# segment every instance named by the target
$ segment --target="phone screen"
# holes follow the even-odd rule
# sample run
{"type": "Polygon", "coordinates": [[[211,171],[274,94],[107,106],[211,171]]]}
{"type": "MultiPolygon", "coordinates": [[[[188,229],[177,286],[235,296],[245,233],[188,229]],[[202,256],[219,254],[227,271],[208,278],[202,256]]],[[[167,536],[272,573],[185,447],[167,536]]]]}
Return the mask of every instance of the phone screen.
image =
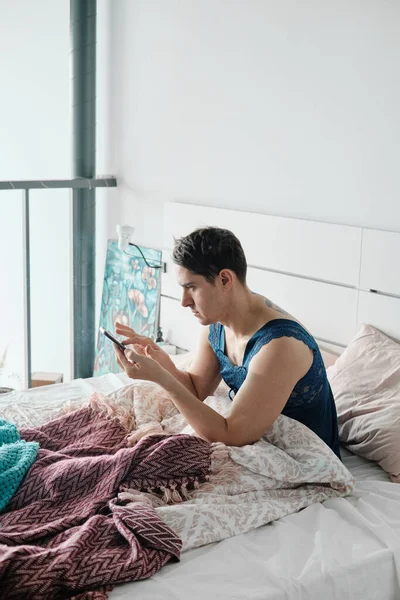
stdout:
{"type": "Polygon", "coordinates": [[[103,327],[100,327],[100,332],[102,333],[108,338],[115,344],[123,351],[126,349],[126,346],[123,344],[117,339],[107,330],[103,327]]]}

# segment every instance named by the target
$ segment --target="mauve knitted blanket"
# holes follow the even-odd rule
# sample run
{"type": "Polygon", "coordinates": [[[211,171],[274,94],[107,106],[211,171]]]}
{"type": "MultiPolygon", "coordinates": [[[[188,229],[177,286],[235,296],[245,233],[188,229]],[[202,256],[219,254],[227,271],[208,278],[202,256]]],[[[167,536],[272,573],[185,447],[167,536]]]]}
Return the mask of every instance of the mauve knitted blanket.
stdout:
{"type": "Polygon", "coordinates": [[[116,583],[148,578],[172,558],[179,559],[182,541],[157,515],[152,506],[141,502],[127,507],[117,501],[118,492],[126,488],[147,491],[184,490],[208,479],[211,461],[211,445],[200,438],[188,435],[152,435],[144,438],[133,447],[127,447],[127,433],[120,422],[86,406],[35,429],[21,429],[20,434],[25,440],[39,442],[40,448],[35,462],[4,512],[0,514],[0,599],[47,600],[62,598],[107,598],[107,590],[116,583]]]}

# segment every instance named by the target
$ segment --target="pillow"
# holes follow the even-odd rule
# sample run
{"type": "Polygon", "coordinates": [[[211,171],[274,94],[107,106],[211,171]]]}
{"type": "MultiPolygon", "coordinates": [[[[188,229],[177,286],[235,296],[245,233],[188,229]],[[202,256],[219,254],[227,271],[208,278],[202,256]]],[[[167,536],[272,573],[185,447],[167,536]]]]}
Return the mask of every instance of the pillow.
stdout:
{"type": "Polygon", "coordinates": [[[338,416],[340,441],[354,453],[376,462],[391,475],[392,482],[400,483],[400,345],[370,325],[363,324],[355,337],[333,366],[328,368],[327,373],[332,389],[336,404],[338,416]]]}

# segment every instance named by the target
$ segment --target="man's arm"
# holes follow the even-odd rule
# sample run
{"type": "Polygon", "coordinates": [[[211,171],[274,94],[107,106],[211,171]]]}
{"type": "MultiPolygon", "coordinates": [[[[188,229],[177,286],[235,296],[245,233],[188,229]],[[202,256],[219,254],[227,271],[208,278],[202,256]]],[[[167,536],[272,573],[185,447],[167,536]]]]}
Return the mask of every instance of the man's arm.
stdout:
{"type": "Polygon", "coordinates": [[[198,347],[194,358],[187,372],[178,369],[176,366],[170,373],[194,395],[202,401],[214,393],[221,379],[219,362],[208,340],[209,327],[202,327],[198,347]]]}
{"type": "Polygon", "coordinates": [[[167,392],[178,409],[198,435],[212,442],[222,442],[227,445],[242,446],[255,442],[269,429],[280,414],[297,382],[309,369],[312,363],[312,352],[301,342],[293,338],[279,338],[264,346],[251,361],[246,379],[233,401],[230,415],[225,418],[208,406],[196,401],[192,394],[168,373],[162,373],[158,382],[167,392]]]}
{"type": "Polygon", "coordinates": [[[313,353],[304,343],[294,338],[282,337],[273,340],[263,347],[250,362],[247,377],[234,399],[229,417],[227,419],[227,432],[225,444],[241,446],[255,442],[270,428],[281,413],[290,396],[296,384],[309,370],[313,361],[313,353]]]}

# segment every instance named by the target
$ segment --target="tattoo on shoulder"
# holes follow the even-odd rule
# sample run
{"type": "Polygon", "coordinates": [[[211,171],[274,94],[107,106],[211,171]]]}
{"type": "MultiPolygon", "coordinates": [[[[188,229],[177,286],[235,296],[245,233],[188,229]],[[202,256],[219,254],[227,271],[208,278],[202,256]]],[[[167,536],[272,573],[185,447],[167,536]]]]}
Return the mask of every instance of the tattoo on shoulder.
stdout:
{"type": "Polygon", "coordinates": [[[273,309],[282,314],[286,316],[290,316],[290,314],[277,305],[267,298],[265,298],[265,303],[268,307],[273,309]]]}

